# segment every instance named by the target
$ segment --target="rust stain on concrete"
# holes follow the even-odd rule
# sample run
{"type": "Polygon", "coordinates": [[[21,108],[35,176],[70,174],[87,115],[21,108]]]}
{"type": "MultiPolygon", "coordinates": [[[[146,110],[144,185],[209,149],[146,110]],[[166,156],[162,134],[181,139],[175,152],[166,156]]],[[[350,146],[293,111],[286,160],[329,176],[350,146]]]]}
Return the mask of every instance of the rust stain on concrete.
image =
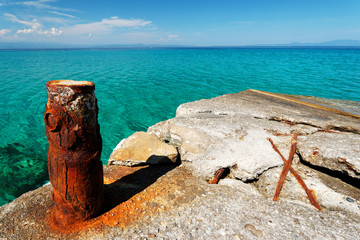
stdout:
{"type": "Polygon", "coordinates": [[[203,193],[200,187],[196,185],[194,178],[189,171],[182,167],[164,167],[154,167],[150,166],[130,167],[112,165],[110,166],[104,166],[105,198],[105,206],[101,215],[95,218],[82,222],[78,222],[66,227],[59,226],[53,222],[50,214],[48,217],[48,223],[52,231],[58,234],[65,234],[69,236],[91,229],[98,231],[104,231],[104,228],[115,226],[125,228],[142,220],[145,216],[153,217],[159,212],[168,210],[190,202],[194,199],[194,195],[199,195],[203,193]],[[121,194],[130,196],[123,201],[117,196],[121,194]],[[140,186],[135,184],[139,181],[145,185],[140,186]],[[147,180],[153,184],[146,184],[147,180]],[[184,189],[184,185],[189,186],[184,189]]]}

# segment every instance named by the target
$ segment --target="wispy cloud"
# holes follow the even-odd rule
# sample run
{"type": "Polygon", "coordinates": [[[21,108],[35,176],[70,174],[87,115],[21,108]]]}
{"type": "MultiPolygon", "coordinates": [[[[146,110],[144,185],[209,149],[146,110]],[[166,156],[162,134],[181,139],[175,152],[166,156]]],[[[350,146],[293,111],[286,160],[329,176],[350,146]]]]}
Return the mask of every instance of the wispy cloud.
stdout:
{"type": "Polygon", "coordinates": [[[6,19],[13,22],[20,23],[27,26],[34,28],[40,28],[42,25],[35,19],[34,19],[31,21],[20,20],[19,18],[14,15],[9,13],[5,13],[4,15],[6,19]]]}
{"type": "Polygon", "coordinates": [[[39,0],[37,1],[30,1],[16,2],[11,4],[22,5],[30,6],[38,8],[47,8],[52,7],[46,3],[53,2],[57,2],[54,0],[39,0]]]}
{"type": "Polygon", "coordinates": [[[111,19],[104,19],[99,23],[102,25],[118,27],[142,27],[152,23],[151,21],[146,21],[139,19],[120,19],[116,16],[114,17],[109,18],[111,19]]]}
{"type": "Polygon", "coordinates": [[[42,17],[39,19],[43,22],[45,22],[51,24],[60,25],[58,24],[63,25],[68,25],[72,23],[73,19],[68,18],[56,17],[42,17]]]}
{"type": "Polygon", "coordinates": [[[11,32],[11,30],[9,29],[0,29],[0,35],[5,35],[11,32]]]}
{"type": "Polygon", "coordinates": [[[50,3],[54,3],[58,1],[54,0],[38,0],[36,1],[27,1],[8,3],[4,3],[1,5],[20,5],[29,7],[33,7],[38,9],[42,9],[66,11],[79,11],[75,9],[57,7],[50,4],[50,3]]]}
{"type": "Polygon", "coordinates": [[[16,32],[16,34],[31,34],[33,33],[41,35],[45,35],[49,36],[53,35],[57,36],[62,34],[62,31],[53,27],[49,30],[42,30],[43,25],[37,21],[39,20],[34,19],[31,21],[20,20],[17,16],[13,15],[14,14],[5,13],[4,16],[5,16],[7,20],[25,25],[26,26],[30,27],[31,28],[21,29],[16,32]]]}
{"type": "Polygon", "coordinates": [[[168,35],[166,36],[168,37],[162,37],[158,39],[161,42],[165,43],[182,41],[185,39],[180,38],[180,35],[174,34],[170,34],[168,35]]]}
{"type": "Polygon", "coordinates": [[[47,12],[52,13],[58,15],[67,17],[76,19],[78,18],[72,15],[59,12],[55,11],[49,11],[47,12]]]}
{"type": "Polygon", "coordinates": [[[133,28],[144,27],[151,24],[152,23],[151,21],[147,21],[140,19],[121,19],[115,16],[107,19],[103,19],[102,21],[83,24],[79,24],[65,28],[63,29],[64,33],[73,34],[79,35],[84,34],[103,33],[110,32],[116,28],[133,28]]]}

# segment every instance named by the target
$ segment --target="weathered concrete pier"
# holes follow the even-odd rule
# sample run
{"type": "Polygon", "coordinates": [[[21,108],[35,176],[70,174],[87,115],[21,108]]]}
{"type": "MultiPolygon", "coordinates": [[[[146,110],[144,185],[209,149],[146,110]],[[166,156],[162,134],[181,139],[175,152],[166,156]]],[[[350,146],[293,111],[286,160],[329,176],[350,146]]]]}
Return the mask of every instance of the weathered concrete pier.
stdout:
{"type": "Polygon", "coordinates": [[[0,209],[0,238],[17,239],[258,239],[359,239],[360,226],[360,102],[278,94],[252,90],[183,104],[179,106],[175,117],[151,126],[146,132],[136,133],[121,141],[110,156],[109,165],[104,165],[104,209],[99,216],[63,227],[53,228],[49,221],[54,201],[51,196],[51,184],[25,194],[0,209]],[[318,206],[310,201],[308,192],[312,195],[318,206]],[[277,190],[279,181],[283,186],[277,190]],[[273,201],[275,193],[278,201],[273,201]],[[180,159],[182,165],[176,165],[180,159]]]}

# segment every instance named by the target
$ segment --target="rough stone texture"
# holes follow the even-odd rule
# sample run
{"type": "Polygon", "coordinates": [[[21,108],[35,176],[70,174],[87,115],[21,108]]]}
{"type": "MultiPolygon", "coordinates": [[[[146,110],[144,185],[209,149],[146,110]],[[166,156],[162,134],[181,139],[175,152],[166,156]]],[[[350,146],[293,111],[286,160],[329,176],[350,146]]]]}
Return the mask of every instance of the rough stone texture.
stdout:
{"type": "MultiPolygon", "coordinates": [[[[312,189],[322,209],[333,210],[341,210],[351,212],[358,215],[360,218],[360,189],[345,183],[338,179],[312,169],[303,165],[292,165],[301,176],[308,188],[312,189]]],[[[260,179],[253,184],[262,195],[271,199],[273,198],[282,168],[275,168],[267,171],[258,178],[260,179]]],[[[290,173],[286,178],[285,183],[280,194],[280,201],[284,200],[301,201],[305,203],[310,203],[303,188],[301,187],[293,176],[290,173]]]]}
{"type": "MultiPolygon", "coordinates": [[[[299,134],[300,154],[304,153],[303,160],[333,170],[345,171],[353,177],[358,177],[358,167],[360,163],[360,120],[356,115],[344,113],[334,109],[330,110],[322,105],[309,104],[305,102],[299,102],[300,97],[288,96],[261,92],[253,90],[250,90],[235,94],[230,94],[211,99],[198,101],[184,104],[179,107],[175,118],[157,124],[149,128],[148,132],[156,135],[162,140],[179,147],[182,161],[192,161],[196,174],[207,179],[211,178],[219,168],[230,168],[233,177],[246,181],[255,179],[266,170],[283,164],[282,160],[272,148],[267,138],[272,138],[282,154],[287,158],[293,134],[299,134]],[[309,157],[311,151],[312,155],[316,148],[322,152],[315,157],[309,157]],[[338,132],[335,137],[330,136],[331,132],[338,132]]],[[[316,98],[317,103],[322,99],[316,98]]]]}
{"type": "Polygon", "coordinates": [[[103,214],[80,225],[72,225],[65,229],[57,229],[47,224],[48,209],[52,206],[51,193],[51,186],[47,185],[34,191],[25,194],[14,201],[0,208],[0,237],[10,239],[164,239],[253,239],[262,235],[261,239],[358,239],[360,229],[359,216],[352,213],[339,209],[335,211],[319,211],[309,205],[297,200],[280,201],[275,202],[260,195],[253,186],[231,179],[222,179],[218,185],[211,185],[200,179],[191,175],[186,166],[171,168],[162,165],[137,168],[112,165],[104,166],[106,206],[103,214]]]}
{"type": "Polygon", "coordinates": [[[48,170],[51,183],[53,187],[53,198],[55,203],[53,211],[53,219],[58,224],[70,224],[75,221],[83,221],[98,214],[102,208],[103,198],[103,172],[101,159],[102,141],[100,133],[100,128],[97,120],[98,114],[98,107],[94,92],[96,84],[86,81],[57,80],[47,82],[46,86],[48,99],[44,116],[46,136],[49,142],[48,155],[48,170]]]}
{"type": "Polygon", "coordinates": [[[273,150],[267,137],[274,137],[274,142],[285,142],[280,144],[280,149],[286,154],[288,154],[290,145],[285,141],[291,139],[291,136],[272,136],[271,131],[285,135],[290,134],[290,126],[277,122],[251,118],[247,116],[221,116],[205,114],[188,117],[177,117],[155,125],[149,128],[148,132],[155,134],[161,139],[169,142],[179,147],[182,161],[191,161],[196,169],[198,175],[210,179],[219,168],[231,168],[232,174],[237,178],[244,180],[250,180],[254,179],[263,172],[270,168],[282,165],[282,161],[279,155],[273,150]]]}
{"type": "MultiPolygon", "coordinates": [[[[229,94],[210,99],[205,99],[180,105],[176,113],[176,117],[182,117],[195,116],[208,113],[207,114],[223,116],[225,115],[230,116],[243,115],[275,121],[279,121],[313,126],[319,128],[331,130],[339,130],[347,132],[353,132],[360,133],[360,128],[359,115],[350,114],[340,112],[334,109],[330,109],[322,107],[322,102],[317,105],[311,104],[306,104],[308,98],[303,96],[294,96],[270,93],[253,90],[246,91],[233,94],[229,94]]],[[[321,100],[319,97],[317,101],[321,100]]]]}
{"type": "MultiPolygon", "coordinates": [[[[293,161],[293,167],[299,170],[299,174],[315,195],[322,208],[329,209],[341,209],[355,213],[360,214],[358,205],[359,195],[355,193],[354,204],[345,199],[351,199],[349,192],[358,192],[359,185],[360,145],[360,117],[354,114],[356,104],[351,104],[351,113],[342,112],[337,109],[329,109],[330,103],[328,99],[322,103],[320,98],[311,98],[280,95],[250,90],[241,93],[225,95],[212,99],[183,104],[179,107],[175,118],[159,123],[149,128],[148,132],[155,134],[161,139],[177,146],[181,154],[181,160],[191,162],[190,166],[196,175],[207,180],[212,179],[216,171],[222,168],[229,168],[229,177],[247,182],[255,181],[258,191],[265,196],[272,199],[278,182],[283,162],[278,154],[274,150],[267,138],[271,138],[283,156],[287,159],[294,134],[298,135],[297,155],[293,161]],[[319,170],[343,180],[350,184],[338,185],[337,189],[332,189],[328,179],[324,177],[320,178],[320,174],[311,173],[311,168],[307,168],[303,164],[322,167],[319,170]],[[354,189],[349,191],[343,189],[354,189]]],[[[285,185],[280,197],[289,200],[298,200],[310,203],[304,190],[290,173],[286,178],[285,185]]],[[[335,101],[344,109],[349,102],[335,101]]]]}
{"type": "Polygon", "coordinates": [[[113,165],[116,164],[126,166],[132,166],[148,164],[175,163],[177,159],[178,154],[176,148],[173,146],[160,141],[156,136],[143,132],[136,132],[128,138],[121,141],[113,151],[108,162],[109,165],[113,165]]]}
{"type": "Polygon", "coordinates": [[[337,132],[330,133],[326,132],[318,132],[307,136],[301,136],[298,141],[299,143],[298,148],[303,160],[317,166],[320,166],[328,169],[345,173],[355,178],[360,179],[360,134],[337,132]]]}

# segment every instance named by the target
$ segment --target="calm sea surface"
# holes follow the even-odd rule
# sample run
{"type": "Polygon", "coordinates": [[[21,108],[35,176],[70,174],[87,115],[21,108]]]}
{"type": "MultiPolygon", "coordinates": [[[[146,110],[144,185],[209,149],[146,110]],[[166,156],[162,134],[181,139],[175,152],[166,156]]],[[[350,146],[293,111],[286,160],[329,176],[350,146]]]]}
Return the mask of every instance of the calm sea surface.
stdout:
{"type": "Polygon", "coordinates": [[[187,102],[245,90],[249,88],[289,94],[311,95],[321,97],[360,101],[360,49],[171,49],[123,50],[45,50],[23,51],[0,51],[0,205],[7,203],[25,192],[48,182],[46,154],[47,150],[47,142],[44,131],[43,115],[47,99],[45,84],[48,80],[64,79],[95,81],[99,108],[99,119],[103,141],[102,161],[105,165],[112,150],[120,140],[139,130],[145,131],[149,126],[174,116],[178,105],[187,102]]]}

